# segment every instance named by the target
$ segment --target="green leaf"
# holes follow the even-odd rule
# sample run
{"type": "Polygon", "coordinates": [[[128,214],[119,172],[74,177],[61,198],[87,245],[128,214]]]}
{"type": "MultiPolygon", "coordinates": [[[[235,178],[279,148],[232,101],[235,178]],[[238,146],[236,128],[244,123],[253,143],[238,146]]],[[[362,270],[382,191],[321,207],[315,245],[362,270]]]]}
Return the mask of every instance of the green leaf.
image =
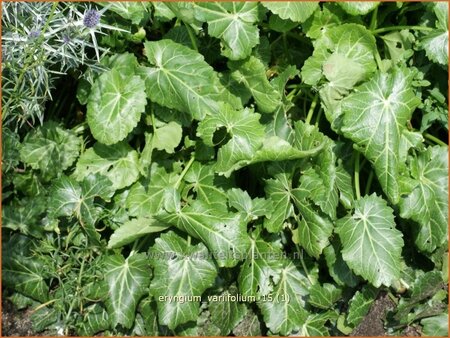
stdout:
{"type": "Polygon", "coordinates": [[[336,209],[339,202],[337,179],[336,156],[334,150],[334,144],[330,139],[326,138],[324,149],[309,163],[302,168],[302,175],[300,178],[300,190],[303,190],[304,197],[312,202],[319,207],[327,215],[332,219],[336,219],[336,209]]]}
{"type": "Polygon", "coordinates": [[[355,1],[355,2],[351,1],[353,2],[338,2],[339,5],[348,13],[352,15],[365,15],[367,14],[376,8],[381,3],[377,2],[359,2],[355,1]]]}
{"type": "Polygon", "coordinates": [[[246,254],[246,259],[242,266],[238,277],[239,289],[242,296],[253,296],[253,297],[270,294],[271,288],[271,280],[278,280],[282,266],[282,260],[281,262],[282,253],[280,243],[273,238],[266,240],[263,237],[261,233],[262,231],[260,227],[257,227],[250,236],[250,246],[246,254]]]}
{"type": "Polygon", "coordinates": [[[139,178],[141,170],[139,163],[138,153],[125,142],[120,142],[111,146],[97,143],[91,148],[87,149],[79,158],[74,175],[77,180],[82,180],[90,174],[99,174],[108,178],[113,183],[113,189],[118,190],[129,186],[135,182],[139,178]]]}
{"type": "Polygon", "coordinates": [[[147,103],[146,99],[144,82],[140,77],[133,75],[129,75],[114,68],[100,75],[95,81],[88,99],[87,108],[87,121],[95,139],[104,144],[111,145],[123,140],[137,125],[144,110],[147,103]]]}
{"type": "Polygon", "coordinates": [[[448,30],[446,31],[440,30],[436,30],[436,31],[428,34],[420,40],[421,45],[425,51],[428,58],[432,61],[440,64],[445,66],[448,65],[448,48],[446,47],[448,44],[448,34],[449,36],[448,30]]]}
{"type": "Polygon", "coordinates": [[[136,308],[140,299],[146,292],[150,282],[151,272],[148,265],[148,261],[145,254],[135,254],[125,259],[120,255],[116,254],[110,256],[106,256],[103,263],[104,267],[105,279],[108,285],[109,292],[106,304],[111,324],[114,327],[120,324],[127,328],[131,328],[134,322],[136,308]]]}
{"type": "Polygon", "coordinates": [[[355,201],[355,210],[353,214],[338,220],[336,231],[339,235],[343,247],[342,254],[343,258],[353,271],[367,280],[376,287],[383,285],[389,286],[400,277],[400,272],[398,268],[401,257],[401,252],[403,245],[402,233],[396,229],[394,220],[393,211],[382,198],[374,194],[355,201]]]}
{"type": "Polygon", "coordinates": [[[427,57],[432,61],[440,64],[444,66],[448,65],[448,57],[449,59],[447,44],[448,46],[448,3],[440,3],[436,2],[438,3],[434,3],[434,11],[438,19],[437,24],[437,29],[431,32],[421,39],[420,42],[421,47],[425,50],[427,57]]]}
{"type": "Polygon", "coordinates": [[[323,250],[326,262],[330,275],[338,285],[342,286],[346,286],[355,287],[360,281],[358,277],[354,275],[342,257],[340,244],[335,237],[330,245],[323,250]]]}
{"type": "Polygon", "coordinates": [[[208,35],[221,39],[223,49],[222,54],[232,60],[238,60],[243,59],[250,55],[252,50],[259,42],[259,32],[258,28],[254,23],[261,19],[262,14],[258,2],[216,2],[212,3],[204,2],[196,3],[195,15],[198,20],[208,23],[208,35]]]}
{"type": "Polygon", "coordinates": [[[229,205],[234,208],[243,215],[246,222],[253,221],[257,219],[262,216],[270,216],[270,211],[271,205],[268,201],[263,198],[258,198],[252,199],[247,192],[239,189],[234,188],[228,191],[229,205]]]}
{"type": "Polygon", "coordinates": [[[22,161],[29,165],[34,169],[39,169],[47,177],[55,177],[58,173],[67,169],[74,163],[79,154],[81,146],[81,141],[74,132],[61,128],[57,123],[50,121],[35,129],[27,134],[20,148],[20,157],[22,161]]]}
{"type": "Polygon", "coordinates": [[[263,113],[272,113],[281,103],[281,95],[269,82],[266,75],[266,70],[263,63],[257,58],[253,56],[251,56],[244,61],[236,62],[229,62],[229,67],[232,71],[232,76],[238,83],[242,83],[251,93],[255,100],[259,110],[263,113]]]}
{"type": "Polygon", "coordinates": [[[181,209],[176,204],[179,200],[166,203],[166,208],[170,213],[159,215],[157,219],[173,225],[192,236],[199,239],[205,243],[220,267],[233,267],[242,259],[249,245],[249,239],[246,230],[246,224],[243,222],[238,214],[231,214],[216,208],[198,200],[194,201],[191,205],[186,206],[181,209]]]}
{"type": "Polygon", "coordinates": [[[304,336],[314,336],[318,337],[325,336],[330,336],[329,330],[325,324],[331,320],[336,320],[337,314],[332,311],[325,312],[312,314],[308,316],[299,333],[299,335],[304,336]]]}
{"type": "Polygon", "coordinates": [[[218,113],[212,116],[209,116],[199,124],[197,131],[197,136],[201,137],[207,146],[214,146],[213,140],[213,136],[216,130],[221,127],[225,127],[228,134],[232,137],[225,145],[221,147],[218,153],[215,170],[228,176],[235,170],[249,163],[257,149],[261,147],[264,135],[264,128],[259,121],[260,115],[248,109],[238,111],[233,109],[228,105],[222,104],[218,113]]]}
{"type": "Polygon", "coordinates": [[[107,8],[112,11],[118,14],[122,17],[129,20],[134,24],[138,25],[148,14],[149,16],[150,8],[150,3],[140,2],[108,2],[107,8]]]}
{"type": "Polygon", "coordinates": [[[183,239],[173,232],[169,232],[162,235],[155,240],[155,245],[150,249],[151,262],[154,267],[154,278],[150,287],[150,291],[157,301],[159,324],[166,325],[172,330],[179,325],[198,318],[200,301],[200,297],[207,288],[213,285],[217,272],[216,268],[210,257],[207,248],[201,243],[194,245],[190,245],[183,239]]]}
{"type": "Polygon", "coordinates": [[[7,243],[3,242],[2,249],[2,281],[4,285],[26,296],[34,299],[44,304],[48,299],[49,291],[49,287],[44,279],[49,277],[45,266],[45,262],[39,257],[33,257],[32,252],[34,246],[31,240],[26,236],[14,234],[7,243]]]}
{"type": "Polygon", "coordinates": [[[199,162],[195,161],[189,169],[183,179],[187,182],[186,190],[192,189],[197,195],[197,199],[202,201],[215,208],[224,209],[226,206],[227,193],[226,192],[231,186],[230,182],[222,177],[215,175],[212,165],[206,165],[199,162]]]}
{"type": "Polygon", "coordinates": [[[448,151],[446,147],[435,146],[428,148],[425,152],[419,153],[417,157],[410,157],[409,160],[408,170],[410,175],[414,180],[415,186],[411,192],[403,195],[400,201],[400,216],[404,218],[409,218],[417,222],[420,226],[415,242],[419,249],[426,252],[431,252],[444,243],[447,237],[448,225],[448,151]]]}
{"type": "Polygon", "coordinates": [[[364,286],[361,291],[357,291],[351,299],[349,305],[346,321],[351,324],[353,328],[357,327],[368,313],[377,295],[378,291],[370,286],[364,286]]]}
{"type": "Polygon", "coordinates": [[[210,296],[209,309],[211,317],[211,323],[220,329],[220,335],[225,336],[229,334],[235,327],[244,317],[247,312],[245,304],[230,300],[228,301],[229,297],[235,297],[239,296],[237,287],[233,285],[227,289],[217,296],[218,301],[214,300],[214,295],[210,296]],[[223,302],[220,297],[225,300],[223,302]]]}
{"type": "Polygon", "coordinates": [[[422,328],[422,332],[424,336],[444,336],[444,337],[448,336],[448,313],[443,313],[433,317],[426,318],[421,321],[422,328]]]}
{"type": "Polygon", "coordinates": [[[126,199],[126,208],[128,209],[130,216],[141,217],[151,217],[162,210],[164,201],[164,189],[174,185],[178,179],[178,175],[174,172],[167,173],[164,167],[159,166],[155,163],[151,166],[149,175],[150,179],[148,180],[142,180],[137,182],[132,186],[126,199]]]}
{"type": "Polygon", "coordinates": [[[306,250],[308,254],[318,259],[323,249],[329,244],[329,240],[334,228],[333,224],[329,218],[324,214],[314,209],[312,205],[304,199],[305,197],[305,191],[301,191],[300,189],[294,189],[292,192],[292,196],[301,216],[301,219],[298,225],[297,242],[306,250]]]}
{"type": "Polygon", "coordinates": [[[379,73],[369,81],[357,88],[357,91],[343,100],[342,105],[343,118],[342,123],[342,131],[345,136],[356,143],[367,159],[371,161],[384,192],[395,205],[400,199],[398,181],[400,163],[399,157],[405,156],[400,153],[400,141],[406,130],[406,124],[411,118],[413,112],[420,102],[412,88],[412,82],[413,72],[405,68],[401,69],[395,68],[389,73],[379,73]]]}
{"type": "Polygon", "coordinates": [[[306,36],[312,39],[318,39],[325,35],[331,28],[338,25],[342,23],[345,16],[345,14],[341,7],[337,3],[327,2],[322,4],[322,8],[320,10],[316,10],[313,14],[307,21],[302,24],[302,28],[305,33],[306,31],[306,36]]]}
{"type": "Polygon", "coordinates": [[[160,223],[154,219],[150,218],[136,218],[138,219],[133,219],[126,222],[121,226],[117,229],[114,232],[111,236],[108,243],[108,248],[118,248],[133,242],[137,239],[148,234],[163,231],[169,227],[160,223]]]}
{"type": "Polygon", "coordinates": [[[261,299],[258,303],[264,318],[266,325],[274,334],[278,333],[282,335],[289,335],[292,331],[300,329],[307,319],[308,313],[305,309],[305,298],[309,293],[310,283],[304,273],[293,262],[288,262],[281,270],[280,276],[278,282],[277,281],[271,294],[273,301],[261,299]]]}
{"type": "Polygon", "coordinates": [[[107,312],[104,308],[97,304],[95,304],[83,309],[83,318],[77,324],[76,333],[80,336],[93,336],[98,333],[107,330],[110,326],[109,317],[107,312]]]}
{"type": "Polygon", "coordinates": [[[149,297],[147,297],[140,302],[138,309],[139,314],[141,314],[144,321],[145,330],[147,335],[152,336],[159,336],[159,327],[157,319],[157,313],[156,302],[149,297]]]}
{"type": "Polygon", "coordinates": [[[322,149],[323,143],[315,139],[307,145],[302,143],[304,143],[305,133],[311,133],[304,126],[303,122],[298,121],[295,125],[295,138],[293,146],[288,142],[276,136],[265,137],[264,127],[259,121],[260,115],[246,108],[239,111],[233,110],[229,105],[221,104],[221,108],[219,113],[213,116],[209,116],[200,123],[197,132],[197,136],[201,137],[207,146],[214,146],[214,137],[217,131],[225,127],[229,141],[219,149],[215,170],[228,177],[232,172],[250,164],[266,161],[278,161],[295,159],[313,156],[322,149]]]}
{"type": "Polygon", "coordinates": [[[173,153],[175,148],[179,145],[182,137],[182,127],[176,122],[172,121],[167,124],[163,125],[162,127],[154,129],[153,136],[151,141],[153,147],[159,150],[164,150],[168,153],[173,153]]]}
{"type": "Polygon", "coordinates": [[[345,89],[350,89],[358,82],[368,78],[376,69],[374,54],[376,50],[375,38],[364,26],[353,24],[344,24],[339,26],[328,29],[321,39],[316,41],[313,55],[306,60],[301,73],[304,81],[308,84],[315,85],[325,76],[329,82],[329,87],[336,85],[345,89]],[[341,68],[343,61],[345,64],[345,68],[341,68]]]}
{"type": "Polygon", "coordinates": [[[94,205],[94,199],[98,197],[104,200],[108,201],[114,192],[111,188],[111,183],[108,178],[98,175],[89,175],[80,183],[69,177],[63,176],[53,184],[49,204],[50,214],[55,217],[62,216],[70,217],[75,216],[89,236],[93,241],[98,241],[99,235],[95,228],[95,224],[101,212],[101,208],[94,205]]]}
{"type": "MultiPolygon", "coordinates": [[[[139,72],[145,82],[146,92],[150,100],[166,107],[176,109],[182,112],[186,112],[196,119],[201,120],[207,115],[214,115],[219,111],[218,102],[221,98],[221,91],[225,89],[220,83],[217,74],[204,60],[203,56],[197,52],[189,48],[167,39],[158,41],[144,43],[144,52],[153,67],[140,67],[139,72]]],[[[232,103],[239,106],[237,99],[232,103]]]]}
{"type": "Polygon", "coordinates": [[[33,312],[30,316],[30,320],[33,328],[36,332],[40,332],[46,329],[50,330],[50,332],[55,332],[57,328],[56,324],[59,316],[58,311],[54,308],[45,306],[33,312]]]}
{"type": "Polygon", "coordinates": [[[293,21],[302,23],[306,21],[314,12],[318,7],[318,2],[294,2],[290,1],[280,2],[265,2],[265,1],[261,4],[272,12],[276,14],[283,19],[288,19],[293,21]]]}
{"type": "Polygon", "coordinates": [[[334,284],[324,283],[323,285],[317,284],[312,285],[309,290],[310,293],[308,302],[315,307],[322,309],[332,308],[334,303],[338,301],[342,296],[342,290],[333,285],[334,284]]]}
{"type": "Polygon", "coordinates": [[[276,175],[274,179],[267,180],[265,186],[265,192],[268,199],[272,204],[272,212],[270,218],[266,218],[264,221],[264,227],[270,232],[274,233],[281,231],[284,221],[293,214],[293,206],[291,202],[291,186],[290,177],[285,173],[281,173],[276,175]]]}

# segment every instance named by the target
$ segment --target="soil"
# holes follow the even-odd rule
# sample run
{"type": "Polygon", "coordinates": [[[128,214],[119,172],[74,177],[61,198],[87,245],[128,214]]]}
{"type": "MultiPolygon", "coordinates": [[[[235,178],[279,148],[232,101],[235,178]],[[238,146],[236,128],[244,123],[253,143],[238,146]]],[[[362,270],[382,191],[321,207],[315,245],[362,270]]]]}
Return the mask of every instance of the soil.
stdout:
{"type": "Polygon", "coordinates": [[[17,310],[11,302],[7,300],[2,300],[2,336],[35,336],[36,334],[32,328],[32,324],[27,310],[23,311],[17,310]]]}
{"type": "Polygon", "coordinates": [[[384,322],[386,315],[388,311],[394,309],[395,304],[390,298],[386,292],[380,292],[380,293],[367,314],[362,321],[352,332],[349,336],[384,336],[388,335],[384,328],[384,322]]]}

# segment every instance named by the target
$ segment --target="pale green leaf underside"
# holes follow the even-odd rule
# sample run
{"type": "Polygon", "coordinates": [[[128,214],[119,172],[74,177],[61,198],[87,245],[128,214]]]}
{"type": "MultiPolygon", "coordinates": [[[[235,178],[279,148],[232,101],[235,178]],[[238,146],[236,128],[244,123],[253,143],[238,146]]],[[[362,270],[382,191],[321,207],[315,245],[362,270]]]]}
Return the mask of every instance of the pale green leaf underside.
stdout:
{"type": "Polygon", "coordinates": [[[425,51],[428,58],[432,61],[440,64],[444,66],[448,65],[448,61],[449,57],[448,52],[448,44],[449,34],[448,30],[444,31],[445,30],[436,30],[425,36],[421,41],[421,45],[425,51]]]}
{"type": "Polygon", "coordinates": [[[385,200],[373,194],[373,195],[363,197],[355,202],[355,210],[353,214],[338,220],[336,231],[338,233],[342,243],[342,254],[343,258],[354,272],[367,280],[376,287],[383,285],[389,286],[400,277],[400,272],[399,268],[401,259],[401,253],[403,245],[402,233],[396,229],[394,220],[393,211],[387,204],[385,200]]]}
{"type": "Polygon", "coordinates": [[[131,328],[134,322],[136,308],[141,297],[145,294],[150,282],[151,272],[148,265],[148,261],[145,254],[135,254],[124,259],[122,255],[105,256],[104,267],[105,278],[108,285],[108,297],[106,303],[110,320],[113,327],[120,324],[127,328],[131,328]]]}
{"type": "Polygon", "coordinates": [[[318,7],[318,2],[303,2],[285,1],[281,2],[262,2],[263,6],[267,8],[272,12],[276,14],[283,19],[288,19],[292,21],[302,23],[308,19],[314,12],[318,7]]]}
{"type": "Polygon", "coordinates": [[[258,28],[254,23],[258,21],[260,17],[259,3],[255,2],[200,2],[196,4],[195,15],[197,19],[208,23],[208,35],[221,39],[225,48],[223,52],[225,56],[232,60],[238,60],[243,59],[250,55],[252,48],[256,46],[259,42],[259,32],[258,28]]]}
{"type": "Polygon", "coordinates": [[[193,297],[200,297],[207,288],[213,285],[217,272],[216,268],[205,246],[201,243],[189,246],[187,242],[173,232],[169,232],[156,239],[155,244],[150,251],[152,265],[154,266],[154,278],[150,287],[150,291],[157,301],[159,323],[173,329],[179,325],[191,321],[196,320],[198,316],[200,301],[193,297]],[[180,298],[185,300],[184,302],[170,297],[190,297],[192,298],[180,298]]]}
{"type": "Polygon", "coordinates": [[[117,248],[133,242],[137,239],[148,234],[153,233],[160,232],[168,228],[168,226],[162,224],[154,219],[150,218],[146,218],[142,217],[142,218],[133,219],[128,221],[123,224],[117,229],[114,232],[111,236],[108,243],[108,248],[117,248]]]}
{"type": "Polygon", "coordinates": [[[414,110],[420,102],[412,88],[412,72],[407,69],[396,68],[389,73],[379,73],[369,81],[359,87],[357,91],[343,100],[342,104],[343,120],[341,129],[345,136],[355,142],[363,153],[372,163],[381,186],[386,194],[393,203],[398,203],[399,197],[398,177],[401,154],[400,143],[402,135],[406,130],[406,123],[411,117],[414,110]]]}
{"type": "Polygon", "coordinates": [[[339,5],[348,13],[352,15],[364,15],[370,12],[376,8],[379,4],[379,2],[361,2],[356,1],[354,2],[338,2],[339,5]]]}
{"type": "Polygon", "coordinates": [[[146,104],[145,86],[144,82],[140,77],[131,75],[124,75],[114,68],[104,73],[95,81],[88,99],[87,108],[87,120],[92,133],[95,138],[102,143],[108,145],[114,144],[122,140],[136,127],[145,108],[146,104]]]}
{"type": "Polygon", "coordinates": [[[79,181],[91,174],[100,174],[106,176],[113,184],[113,188],[118,190],[126,187],[132,184],[139,178],[141,169],[139,163],[138,153],[134,150],[125,142],[120,142],[114,145],[109,146],[97,143],[91,148],[87,149],[79,158],[74,175],[79,181]]]}
{"type": "Polygon", "coordinates": [[[425,51],[427,56],[431,61],[436,62],[444,66],[448,65],[448,9],[449,5],[445,2],[435,2],[433,10],[437,18],[436,25],[437,29],[431,32],[421,39],[421,45],[425,51]]]}
{"type": "Polygon", "coordinates": [[[165,169],[155,164],[151,166],[149,174],[150,178],[149,180],[141,180],[132,185],[128,194],[125,205],[129,212],[130,216],[141,217],[151,217],[163,209],[164,189],[174,185],[178,178],[177,174],[172,172],[168,174],[165,169]]]}

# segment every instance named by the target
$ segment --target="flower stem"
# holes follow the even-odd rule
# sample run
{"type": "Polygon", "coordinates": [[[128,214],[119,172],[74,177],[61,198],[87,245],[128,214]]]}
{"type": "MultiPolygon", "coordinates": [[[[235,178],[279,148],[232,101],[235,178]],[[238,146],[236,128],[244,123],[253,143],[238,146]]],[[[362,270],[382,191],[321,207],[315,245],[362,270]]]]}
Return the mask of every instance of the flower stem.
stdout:
{"type": "Polygon", "coordinates": [[[423,136],[427,139],[434,142],[439,145],[443,146],[447,146],[447,144],[436,137],[428,133],[424,133],[423,136]]]}
{"type": "Polygon", "coordinates": [[[318,97],[318,93],[316,93],[312,102],[305,121],[308,124],[310,124],[315,108],[317,104],[318,97]]]}
{"type": "Polygon", "coordinates": [[[193,163],[195,159],[195,157],[193,153],[192,156],[188,163],[186,165],[183,171],[180,175],[180,176],[174,186],[175,189],[178,189],[184,177],[189,169],[193,163]]]}
{"type": "Polygon", "coordinates": [[[369,177],[368,175],[367,183],[365,189],[365,195],[369,195],[371,186],[373,180],[374,174],[373,170],[370,170],[369,177]]]}
{"type": "Polygon", "coordinates": [[[376,7],[373,12],[372,14],[370,26],[370,30],[373,31],[376,29],[377,25],[377,23],[378,7],[376,7]]]}
{"type": "Polygon", "coordinates": [[[429,31],[433,31],[434,29],[430,27],[418,26],[394,26],[390,27],[385,27],[373,30],[372,29],[372,33],[376,35],[382,33],[392,31],[409,29],[407,30],[429,31]]]}
{"type": "Polygon", "coordinates": [[[192,46],[196,51],[198,51],[198,47],[196,42],[194,33],[190,25],[185,23],[185,26],[187,30],[192,46]]]}

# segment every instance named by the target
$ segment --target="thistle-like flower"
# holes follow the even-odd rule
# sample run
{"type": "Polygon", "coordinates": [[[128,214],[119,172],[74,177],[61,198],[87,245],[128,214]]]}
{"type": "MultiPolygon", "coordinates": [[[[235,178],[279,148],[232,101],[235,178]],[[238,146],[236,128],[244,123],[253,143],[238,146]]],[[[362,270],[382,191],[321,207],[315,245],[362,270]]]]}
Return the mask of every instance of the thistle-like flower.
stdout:
{"type": "Polygon", "coordinates": [[[83,22],[84,26],[85,26],[88,28],[93,28],[99,24],[100,22],[101,13],[98,11],[94,9],[89,9],[84,13],[83,22]]]}

